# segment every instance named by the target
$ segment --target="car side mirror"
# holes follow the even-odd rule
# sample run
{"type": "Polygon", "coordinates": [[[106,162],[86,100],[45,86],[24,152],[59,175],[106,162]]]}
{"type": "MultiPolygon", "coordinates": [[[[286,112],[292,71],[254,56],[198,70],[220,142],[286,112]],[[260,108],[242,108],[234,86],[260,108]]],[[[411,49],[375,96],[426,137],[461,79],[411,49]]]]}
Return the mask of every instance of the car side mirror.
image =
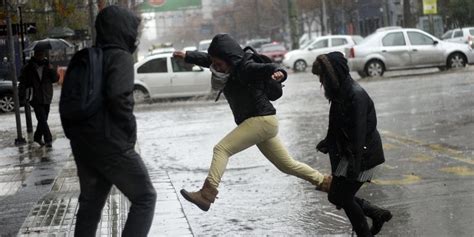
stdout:
{"type": "Polygon", "coordinates": [[[199,66],[195,65],[192,67],[192,71],[195,72],[199,72],[204,70],[199,66]]]}
{"type": "Polygon", "coordinates": [[[433,43],[433,45],[438,45],[439,43],[439,42],[435,40],[433,43]]]}

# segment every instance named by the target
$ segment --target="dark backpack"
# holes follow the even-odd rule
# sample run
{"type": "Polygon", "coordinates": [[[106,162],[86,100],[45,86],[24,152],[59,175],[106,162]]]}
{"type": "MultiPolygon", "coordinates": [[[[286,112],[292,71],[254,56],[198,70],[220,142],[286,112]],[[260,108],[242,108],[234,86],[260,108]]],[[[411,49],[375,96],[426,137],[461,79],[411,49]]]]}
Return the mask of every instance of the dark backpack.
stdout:
{"type": "Polygon", "coordinates": [[[103,95],[103,52],[102,48],[94,47],[81,50],[74,54],[68,66],[64,79],[61,92],[59,107],[60,116],[62,120],[75,121],[82,121],[87,119],[96,114],[103,105],[104,96],[103,95]]]}
{"type": "MultiPolygon", "coordinates": [[[[274,101],[280,98],[283,94],[283,89],[284,85],[282,84],[285,80],[278,81],[274,80],[270,77],[264,79],[264,86],[263,90],[269,100],[274,101]]],[[[244,60],[247,60],[251,58],[257,63],[273,63],[273,61],[268,57],[264,55],[260,54],[257,53],[252,47],[248,46],[243,49],[244,52],[246,52],[246,56],[244,56],[244,60]],[[248,54],[247,51],[251,51],[248,54]]]]}

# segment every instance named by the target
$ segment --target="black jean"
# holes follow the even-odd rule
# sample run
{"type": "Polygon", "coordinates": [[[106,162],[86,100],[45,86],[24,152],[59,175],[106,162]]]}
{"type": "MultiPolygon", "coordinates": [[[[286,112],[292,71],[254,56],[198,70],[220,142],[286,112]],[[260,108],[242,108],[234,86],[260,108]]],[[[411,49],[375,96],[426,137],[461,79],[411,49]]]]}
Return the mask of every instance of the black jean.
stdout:
{"type": "Polygon", "coordinates": [[[114,185],[130,200],[131,204],[126,223],[121,236],[147,236],[149,230],[153,219],[156,199],[156,193],[149,177],[148,171],[139,155],[133,150],[129,150],[125,152],[113,155],[103,156],[83,145],[70,142],[77,167],[80,184],[79,208],[76,219],[75,236],[95,236],[102,209],[105,203],[112,185],[114,185]]]}
{"type": "Polygon", "coordinates": [[[358,237],[372,237],[365,215],[359,203],[358,199],[355,195],[362,185],[364,183],[346,179],[345,177],[338,177],[334,176],[331,184],[331,188],[328,194],[328,200],[335,205],[342,208],[345,212],[350,221],[353,228],[356,233],[358,237]]]}
{"type": "Polygon", "coordinates": [[[50,104],[36,104],[31,106],[35,109],[34,110],[37,121],[37,126],[36,130],[34,134],[34,140],[37,141],[42,141],[43,137],[45,143],[51,143],[52,141],[52,136],[47,122],[50,110],[50,104]]]}

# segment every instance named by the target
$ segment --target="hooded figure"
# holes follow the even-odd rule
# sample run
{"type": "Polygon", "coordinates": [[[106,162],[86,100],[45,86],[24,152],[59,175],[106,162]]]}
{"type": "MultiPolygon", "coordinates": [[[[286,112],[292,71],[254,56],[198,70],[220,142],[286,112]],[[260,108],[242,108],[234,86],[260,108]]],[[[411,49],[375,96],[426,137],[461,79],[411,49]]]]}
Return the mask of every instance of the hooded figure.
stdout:
{"type": "Polygon", "coordinates": [[[140,156],[135,152],[136,132],[136,121],[133,113],[134,61],[132,54],[137,46],[138,28],[141,20],[130,10],[115,5],[104,8],[98,15],[95,23],[97,34],[97,46],[103,49],[103,82],[104,103],[100,110],[95,115],[83,122],[63,125],[64,129],[67,133],[70,140],[80,182],[80,188],[79,207],[75,230],[75,236],[95,236],[97,225],[100,220],[102,208],[113,184],[132,202],[122,236],[146,236],[148,232],[153,219],[156,194],[145,166],[140,156]]]}
{"type": "Polygon", "coordinates": [[[239,44],[227,34],[218,34],[213,39],[207,53],[189,51],[173,53],[175,57],[182,57],[186,62],[205,67],[210,67],[212,71],[216,71],[220,73],[219,77],[225,81],[223,92],[232,110],[237,127],[223,138],[213,149],[213,157],[209,173],[201,189],[196,192],[189,192],[183,189],[180,193],[188,200],[206,212],[215,200],[218,193],[217,189],[230,157],[235,154],[252,146],[256,145],[265,157],[271,161],[277,168],[283,172],[306,180],[320,188],[324,185],[325,176],[307,165],[293,159],[282,143],[278,136],[278,122],[275,109],[264,92],[264,80],[270,78],[278,81],[286,79],[286,72],[275,64],[269,63],[256,63],[251,54],[247,55],[241,48],[239,44]]]}
{"type": "Polygon", "coordinates": [[[384,222],[389,221],[392,216],[390,212],[371,204],[365,200],[354,196],[364,182],[369,182],[372,178],[376,166],[382,164],[385,160],[380,136],[376,128],[377,123],[375,110],[373,101],[362,87],[350,77],[346,58],[339,51],[318,56],[313,65],[312,72],[318,76],[324,89],[325,97],[330,101],[329,126],[326,138],[318,144],[317,149],[324,153],[329,153],[333,177],[328,196],[330,202],[344,209],[352,225],[358,236],[371,236],[377,234],[381,229],[384,222]],[[373,218],[373,225],[370,231],[364,215],[373,218]]]}
{"type": "Polygon", "coordinates": [[[33,94],[30,103],[34,109],[34,112],[38,123],[33,140],[40,145],[45,145],[48,147],[52,147],[52,135],[47,122],[49,115],[53,94],[53,84],[59,80],[56,72],[46,57],[46,51],[39,50],[35,50],[34,55],[22,69],[19,79],[19,96],[22,103],[27,101],[26,90],[31,87],[33,94]]]}

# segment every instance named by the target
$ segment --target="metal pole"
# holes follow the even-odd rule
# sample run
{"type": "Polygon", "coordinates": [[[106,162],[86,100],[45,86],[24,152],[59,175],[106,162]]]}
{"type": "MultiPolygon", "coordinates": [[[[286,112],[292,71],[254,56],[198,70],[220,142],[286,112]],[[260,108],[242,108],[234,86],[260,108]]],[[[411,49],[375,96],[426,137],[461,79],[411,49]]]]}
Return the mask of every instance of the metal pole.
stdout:
{"type": "MultiPolygon", "coordinates": [[[[23,65],[26,65],[26,55],[24,51],[23,50],[25,49],[24,34],[25,27],[24,26],[22,16],[22,11],[21,7],[18,7],[19,14],[20,20],[20,25],[19,30],[20,28],[21,45],[22,59],[23,65]]],[[[26,99],[25,104],[25,117],[27,128],[27,133],[32,133],[33,131],[32,119],[31,114],[31,108],[28,99],[26,99]]]]}
{"type": "Polygon", "coordinates": [[[95,21],[94,6],[94,2],[93,0],[89,0],[89,15],[91,35],[91,41],[93,46],[95,41],[96,35],[94,21],[95,21]]]}
{"type": "Polygon", "coordinates": [[[15,145],[22,145],[26,144],[26,140],[23,138],[22,133],[20,113],[19,104],[18,90],[17,83],[17,76],[15,64],[16,61],[15,56],[15,52],[12,31],[12,27],[11,22],[10,13],[7,0],[3,0],[6,16],[6,20],[8,36],[9,65],[10,73],[10,77],[12,81],[13,89],[14,104],[15,114],[17,133],[17,137],[15,140],[15,145]]]}
{"type": "Polygon", "coordinates": [[[321,27],[321,35],[326,35],[327,24],[326,19],[326,7],[325,0],[321,0],[321,13],[320,17],[321,27]]]}
{"type": "Polygon", "coordinates": [[[297,10],[293,0],[287,0],[289,16],[290,26],[290,32],[292,44],[292,49],[296,49],[299,48],[298,34],[297,15],[297,10]]]}

